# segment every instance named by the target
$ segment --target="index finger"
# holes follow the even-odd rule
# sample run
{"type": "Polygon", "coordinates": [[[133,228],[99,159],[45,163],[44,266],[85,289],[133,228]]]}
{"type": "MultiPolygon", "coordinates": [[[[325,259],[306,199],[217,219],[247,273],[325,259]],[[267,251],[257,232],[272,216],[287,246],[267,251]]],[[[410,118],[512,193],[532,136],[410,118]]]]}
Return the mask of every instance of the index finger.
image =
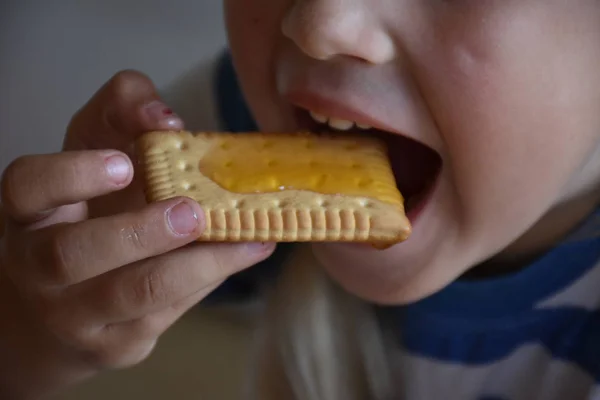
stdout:
{"type": "Polygon", "coordinates": [[[162,102],[152,81],[145,75],[137,71],[127,70],[116,74],[78,111],[70,122],[64,144],[64,150],[101,149],[117,149],[126,151],[131,143],[140,135],[147,131],[160,130],[176,130],[183,129],[183,122],[162,102]]]}
{"type": "Polygon", "coordinates": [[[63,287],[79,283],[125,265],[164,253],[185,245],[197,239],[203,231],[205,224],[203,212],[198,204],[187,198],[176,198],[157,203],[154,203],[139,211],[83,221],[71,224],[56,225],[44,229],[27,232],[27,237],[14,237],[15,254],[22,258],[18,264],[30,266],[28,271],[14,271],[18,273],[29,273],[28,280],[43,286],[56,286],[63,287]]]}
{"type": "Polygon", "coordinates": [[[122,189],[130,183],[133,175],[133,167],[130,160],[125,154],[115,151],[80,151],[44,155],[30,156],[23,156],[12,162],[3,174],[0,186],[0,194],[6,214],[10,215],[11,219],[21,223],[33,222],[45,217],[55,208],[84,201],[122,189]]]}

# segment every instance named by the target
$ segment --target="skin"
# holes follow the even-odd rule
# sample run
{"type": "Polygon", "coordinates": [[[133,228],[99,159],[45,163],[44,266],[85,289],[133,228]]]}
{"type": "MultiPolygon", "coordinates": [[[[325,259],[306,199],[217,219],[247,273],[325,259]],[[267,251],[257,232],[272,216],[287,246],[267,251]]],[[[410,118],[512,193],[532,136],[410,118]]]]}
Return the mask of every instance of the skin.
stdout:
{"type": "MultiPolygon", "coordinates": [[[[335,102],[347,102],[394,130],[425,144],[439,153],[444,163],[438,186],[424,213],[415,222],[413,235],[407,242],[383,252],[363,247],[323,245],[314,248],[330,275],[350,291],[376,303],[404,303],[424,297],[484,262],[485,271],[506,272],[550,247],[595,208],[599,200],[600,150],[600,1],[591,0],[226,0],[227,21],[234,57],[248,101],[263,131],[283,131],[296,129],[289,93],[310,93],[335,102]]],[[[112,78],[74,117],[67,130],[63,153],[22,157],[11,164],[2,177],[0,217],[6,225],[0,237],[0,398],[38,399],[107,369],[134,365],[147,357],[160,335],[184,313],[229,276],[266,258],[274,248],[269,245],[193,245],[204,226],[200,207],[186,198],[146,206],[132,168],[136,159],[130,150],[135,138],[147,130],[180,129],[184,122],[166,111],[148,77],[128,70],[112,78]],[[197,216],[186,219],[186,232],[175,232],[168,218],[175,206],[188,204],[197,216]],[[112,177],[107,166],[116,155],[125,158],[124,174],[112,177]]]]}
{"type": "Polygon", "coordinates": [[[299,92],[354,106],[389,127],[428,146],[440,154],[444,163],[439,183],[424,213],[415,222],[411,239],[384,252],[362,247],[342,245],[315,245],[315,251],[330,275],[350,292],[374,302],[397,304],[418,300],[438,290],[477,266],[486,274],[511,271],[557,242],[595,208],[599,201],[600,152],[600,2],[593,0],[457,0],[453,1],[391,0],[226,0],[225,5],[232,52],[248,103],[263,131],[283,131],[297,129],[290,97],[299,92]]]}

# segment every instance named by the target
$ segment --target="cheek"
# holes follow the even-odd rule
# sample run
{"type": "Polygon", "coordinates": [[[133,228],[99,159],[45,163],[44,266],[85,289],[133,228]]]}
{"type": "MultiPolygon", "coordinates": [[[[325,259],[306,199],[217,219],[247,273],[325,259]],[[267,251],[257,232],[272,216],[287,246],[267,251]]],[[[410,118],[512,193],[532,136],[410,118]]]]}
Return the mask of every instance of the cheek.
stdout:
{"type": "Polygon", "coordinates": [[[250,70],[250,74],[255,74],[261,67],[262,63],[269,55],[269,51],[268,40],[272,35],[274,21],[268,10],[267,1],[263,0],[248,0],[244,1],[236,0],[225,0],[225,15],[230,47],[237,61],[241,65],[240,71],[250,70]]]}
{"type": "Polygon", "coordinates": [[[433,111],[446,145],[446,162],[464,213],[464,227],[481,229],[483,224],[503,236],[522,230],[539,218],[543,212],[560,201],[568,183],[597,144],[598,120],[598,74],[594,69],[599,60],[593,42],[574,33],[578,31],[575,24],[583,18],[563,21],[560,13],[545,13],[541,10],[527,14],[515,5],[515,12],[500,12],[482,26],[469,30],[476,22],[460,19],[463,30],[456,26],[440,27],[447,34],[438,42],[436,51],[423,55],[424,63],[420,79],[428,92],[433,111]],[[555,31],[550,27],[561,25],[573,34],[555,31]],[[583,86],[581,76],[591,77],[583,86]]]}
{"type": "Polygon", "coordinates": [[[276,114],[281,102],[278,102],[273,69],[278,49],[282,40],[281,27],[282,17],[288,6],[288,0],[225,0],[226,23],[230,48],[243,91],[249,105],[257,121],[261,127],[279,126],[276,114]]]}

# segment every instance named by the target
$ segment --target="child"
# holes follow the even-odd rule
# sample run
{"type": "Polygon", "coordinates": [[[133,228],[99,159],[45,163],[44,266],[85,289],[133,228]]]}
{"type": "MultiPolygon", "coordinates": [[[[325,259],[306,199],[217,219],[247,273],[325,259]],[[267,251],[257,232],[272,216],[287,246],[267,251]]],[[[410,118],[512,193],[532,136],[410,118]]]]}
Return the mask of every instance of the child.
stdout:
{"type": "MultiPolygon", "coordinates": [[[[219,97],[226,128],[245,130],[286,131],[302,129],[363,129],[366,134],[384,130],[399,163],[395,171],[399,186],[408,197],[413,233],[409,240],[385,251],[350,245],[315,244],[293,257],[278,277],[267,311],[250,397],[258,399],[591,399],[600,397],[600,316],[600,225],[595,211],[600,199],[600,3],[593,0],[418,1],[400,0],[225,0],[231,50],[239,81],[253,119],[247,125],[233,78],[228,78],[226,62],[221,68],[219,97]]],[[[7,169],[2,182],[2,199],[6,221],[0,263],[0,386],[6,399],[37,398],[94,375],[103,368],[131,366],[148,356],[160,334],[184,312],[234,274],[269,257],[273,244],[190,245],[204,226],[201,206],[185,198],[144,206],[128,150],[133,139],[146,130],[182,128],[182,121],[160,102],[149,80],[135,72],[125,72],[112,79],[73,119],[66,136],[63,154],[21,157],[7,169]]],[[[222,291],[245,282],[255,276],[241,274],[227,281],[222,291]]]]}

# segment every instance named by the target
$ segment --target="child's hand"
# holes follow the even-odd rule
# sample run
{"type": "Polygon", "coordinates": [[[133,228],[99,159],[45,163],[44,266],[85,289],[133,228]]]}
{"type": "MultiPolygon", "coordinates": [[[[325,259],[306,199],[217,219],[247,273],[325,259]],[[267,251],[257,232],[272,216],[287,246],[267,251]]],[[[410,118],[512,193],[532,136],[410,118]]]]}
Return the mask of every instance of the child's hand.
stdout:
{"type": "Polygon", "coordinates": [[[174,199],[146,207],[139,189],[134,182],[132,162],[127,152],[136,136],[149,130],[182,128],[182,122],[159,102],[152,85],[146,77],[128,71],[112,79],[73,119],[65,140],[65,153],[23,157],[11,164],[2,178],[2,201],[6,227],[1,241],[0,266],[0,398],[7,390],[12,398],[34,396],[73,383],[103,368],[116,368],[136,364],[149,354],[159,336],[190,307],[203,298],[230,275],[267,257],[272,249],[270,245],[252,244],[227,245],[195,244],[182,248],[196,239],[203,229],[203,213],[199,205],[188,199],[174,199]]]}

